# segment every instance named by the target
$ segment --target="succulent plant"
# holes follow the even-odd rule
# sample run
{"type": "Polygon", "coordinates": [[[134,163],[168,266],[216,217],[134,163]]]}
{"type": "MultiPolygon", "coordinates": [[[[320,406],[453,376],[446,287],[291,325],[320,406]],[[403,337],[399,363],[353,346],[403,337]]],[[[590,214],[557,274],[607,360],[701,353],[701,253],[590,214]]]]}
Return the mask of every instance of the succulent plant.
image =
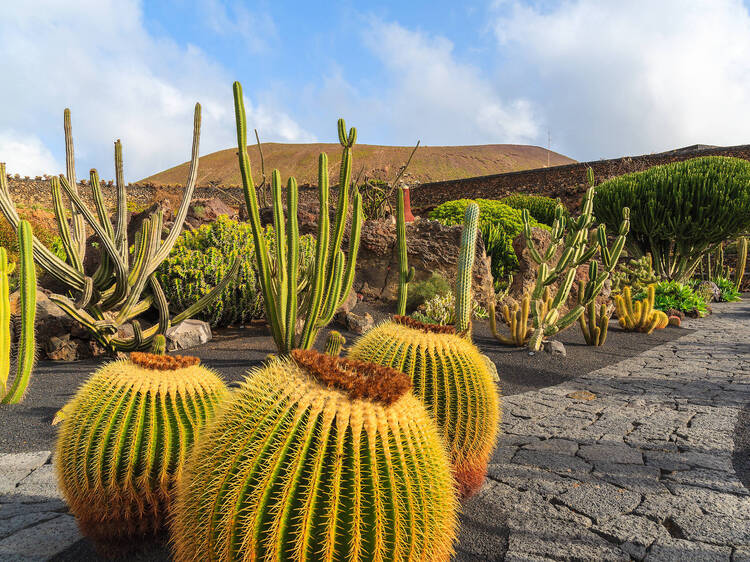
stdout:
{"type": "Polygon", "coordinates": [[[496,385],[484,359],[478,349],[469,340],[456,334],[453,327],[421,323],[411,318],[396,316],[392,320],[380,324],[360,338],[350,350],[348,357],[399,369],[411,377],[415,394],[421,399],[443,433],[457,483],[460,496],[467,497],[476,492],[483,482],[487,463],[496,441],[500,411],[496,385]]]}
{"type": "Polygon", "coordinates": [[[403,373],[379,366],[333,357],[313,351],[294,349],[289,357],[273,360],[264,368],[253,370],[231,400],[200,437],[178,486],[173,523],[174,552],[177,562],[199,560],[448,560],[452,553],[457,521],[457,508],[448,461],[436,427],[418,400],[409,391],[410,381],[403,373]]]}
{"type": "Polygon", "coordinates": [[[180,475],[197,433],[213,414],[220,400],[229,394],[226,387],[216,374],[200,365],[198,358],[133,352],[129,359],[110,362],[94,373],[65,408],[55,454],[55,465],[61,490],[84,535],[89,536],[104,553],[116,554],[126,549],[134,537],[157,534],[164,528],[176,479],[180,475]]]}
{"type": "Polygon", "coordinates": [[[624,287],[621,294],[615,296],[615,301],[619,324],[625,331],[637,331],[650,334],[660,326],[663,328],[667,325],[664,321],[669,319],[664,312],[654,309],[655,285],[652,284],[647,287],[645,300],[637,301],[633,300],[629,286],[624,287]]]}
{"type": "Polygon", "coordinates": [[[408,289],[409,283],[413,280],[415,273],[414,267],[408,268],[405,220],[404,193],[403,187],[399,187],[397,197],[397,216],[396,220],[398,253],[399,275],[397,303],[397,309],[396,314],[401,315],[405,315],[408,295],[408,289]]]}
{"type": "Polygon", "coordinates": [[[331,330],[326,341],[325,350],[325,354],[338,357],[340,355],[346,340],[343,335],[339,331],[331,330]]]}

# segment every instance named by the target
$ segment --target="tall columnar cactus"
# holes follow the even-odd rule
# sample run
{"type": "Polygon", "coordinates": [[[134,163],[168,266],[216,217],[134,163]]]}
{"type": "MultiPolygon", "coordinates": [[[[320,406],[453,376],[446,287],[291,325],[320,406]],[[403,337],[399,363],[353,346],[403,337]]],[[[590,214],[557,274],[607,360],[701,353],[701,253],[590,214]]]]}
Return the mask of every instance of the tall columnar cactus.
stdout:
{"type": "Polygon", "coordinates": [[[198,358],[133,352],[129,359],[112,362],[99,369],[81,388],[67,406],[56,449],[55,464],[60,487],[83,534],[93,539],[101,550],[112,553],[125,549],[133,538],[161,532],[166,521],[176,480],[180,475],[197,433],[213,414],[220,400],[229,394],[217,374],[199,365],[198,358]]]}
{"type": "Polygon", "coordinates": [[[275,256],[271,256],[262,233],[256,191],[247,150],[247,134],[246,117],[241,85],[235,81],[234,93],[239,165],[254,242],[259,277],[268,321],[274,341],[280,353],[285,354],[296,348],[309,349],[314,343],[319,330],[330,322],[339,306],[346,300],[354,281],[354,269],[359,247],[362,218],[362,201],[359,192],[355,190],[347,260],[341,247],[348,213],[352,160],[352,148],[356,140],[356,129],[352,128],[347,132],[344,120],[338,119],[338,135],[342,150],[336,218],[332,238],[329,226],[329,192],[328,161],[326,153],[320,153],[318,167],[319,214],[314,268],[307,289],[298,303],[300,288],[297,208],[298,190],[296,179],[290,177],[287,187],[287,220],[283,215],[280,173],[275,169],[272,176],[273,218],[275,237],[275,256]],[[300,334],[297,328],[298,314],[306,317],[300,334]]]}
{"type": "Polygon", "coordinates": [[[451,326],[423,324],[407,317],[395,316],[393,320],[380,324],[360,338],[350,350],[349,357],[403,370],[411,378],[415,394],[420,398],[444,435],[460,497],[468,497],[478,490],[484,479],[487,463],[496,441],[500,414],[498,395],[492,374],[480,352],[467,338],[459,336],[451,326]]]}
{"type": "Polygon", "coordinates": [[[409,389],[409,380],[403,373],[382,367],[297,349],[288,357],[275,360],[264,368],[252,372],[230,402],[201,435],[178,486],[173,523],[173,541],[176,561],[211,560],[341,560],[426,560],[447,561],[452,553],[457,521],[457,508],[449,466],[437,428],[409,389]]]}
{"type": "Polygon", "coordinates": [[[397,215],[396,219],[399,273],[399,277],[397,303],[397,315],[405,315],[408,292],[408,284],[413,280],[415,273],[414,267],[408,268],[408,262],[406,236],[404,197],[404,189],[399,185],[397,199],[397,215]]]}
{"type": "Polygon", "coordinates": [[[531,350],[537,351],[541,348],[544,337],[552,335],[569,326],[578,319],[586,307],[600,292],[606,280],[614,269],[621,254],[629,228],[629,208],[622,209],[623,218],[611,250],[607,246],[606,228],[602,223],[597,229],[594,238],[588,234],[595,220],[592,211],[594,188],[590,187],[585,195],[581,213],[578,218],[566,221],[562,208],[558,207],[551,235],[551,243],[543,255],[534,247],[528,210],[523,209],[524,234],[530,255],[538,265],[536,284],[531,295],[533,318],[533,329],[528,345],[531,350]],[[589,260],[588,280],[583,289],[583,297],[566,314],[560,314],[569,294],[578,268],[589,260]],[[545,288],[558,284],[552,303],[545,309],[543,299],[545,288]],[[599,261],[594,259],[598,252],[599,261]],[[570,229],[565,228],[567,221],[570,229]],[[557,258],[558,249],[562,249],[557,258]]]}
{"type": "MultiPolygon", "coordinates": [[[[123,175],[122,145],[118,139],[114,148],[117,195],[115,221],[110,220],[104,201],[97,170],[90,170],[90,182],[95,210],[90,210],[79,195],[75,175],[73,143],[69,109],[65,109],[64,120],[66,155],[66,174],[51,179],[54,209],[67,261],[60,259],[34,237],[33,252],[36,263],[75,295],[75,300],[61,294],[50,296],[65,312],[84,326],[104,348],[110,351],[129,351],[149,348],[155,336],[197,313],[219,296],[239,269],[238,260],[224,280],[191,307],[170,319],[167,300],[154,272],[167,257],[181,232],[197,179],[200,126],[200,105],[196,103],[191,162],[186,187],[171,230],[162,241],[162,211],[155,212],[143,222],[132,244],[127,235],[128,217],[126,192],[123,175]],[[101,259],[98,267],[94,272],[84,270],[87,246],[85,220],[100,242],[101,259]],[[142,329],[137,318],[153,306],[157,309],[158,323],[147,329],[142,329]],[[132,322],[134,335],[129,338],[118,337],[119,326],[132,322]],[[70,200],[72,207],[70,225],[60,188],[70,200]],[[130,256],[131,244],[135,248],[130,256]]],[[[0,210],[13,227],[17,229],[20,219],[11,198],[6,179],[5,165],[0,162],[0,210]]]]}
{"type": "Polygon", "coordinates": [[[655,291],[655,284],[650,284],[646,290],[646,298],[641,301],[633,301],[631,290],[629,286],[624,287],[622,294],[615,296],[615,301],[619,324],[625,331],[637,331],[650,334],[656,329],[661,329],[666,327],[669,323],[669,319],[665,313],[659,310],[654,309],[655,291]]]}
{"type": "Polygon", "coordinates": [[[36,296],[37,286],[35,269],[32,254],[32,228],[26,220],[20,220],[18,227],[18,239],[20,262],[19,299],[20,332],[18,341],[17,368],[11,387],[7,387],[11,364],[11,337],[10,333],[11,313],[11,304],[9,298],[9,283],[8,276],[13,270],[9,265],[5,248],[0,247],[0,402],[5,403],[17,403],[21,401],[28,386],[35,359],[35,338],[36,296]]]}
{"type": "Polygon", "coordinates": [[[472,283],[476,246],[476,241],[478,230],[479,206],[473,202],[466,206],[460,246],[455,290],[456,304],[456,330],[458,334],[471,336],[471,320],[473,308],[472,283]]]}
{"type": "Polygon", "coordinates": [[[739,291],[741,288],[742,282],[744,275],[747,261],[748,245],[748,238],[742,235],[737,242],[737,261],[735,271],[735,288],[739,291]]]}

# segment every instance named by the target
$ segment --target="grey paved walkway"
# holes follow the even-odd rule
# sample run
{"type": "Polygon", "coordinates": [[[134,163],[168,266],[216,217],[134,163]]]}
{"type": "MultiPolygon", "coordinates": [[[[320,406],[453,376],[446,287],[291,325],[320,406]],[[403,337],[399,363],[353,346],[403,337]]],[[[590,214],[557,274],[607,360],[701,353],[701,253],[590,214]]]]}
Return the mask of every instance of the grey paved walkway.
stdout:
{"type": "MultiPolygon", "coordinates": [[[[734,433],[739,415],[750,402],[750,303],[715,306],[717,314],[702,320],[685,323],[700,330],[634,358],[556,386],[507,398],[504,405],[503,434],[486,482],[470,511],[483,514],[484,521],[467,519],[458,557],[515,561],[558,560],[607,560],[750,561],[750,494],[735,470],[734,433]]],[[[57,491],[48,452],[0,455],[0,560],[46,560],[79,539],[73,518],[66,511],[57,491]]]]}

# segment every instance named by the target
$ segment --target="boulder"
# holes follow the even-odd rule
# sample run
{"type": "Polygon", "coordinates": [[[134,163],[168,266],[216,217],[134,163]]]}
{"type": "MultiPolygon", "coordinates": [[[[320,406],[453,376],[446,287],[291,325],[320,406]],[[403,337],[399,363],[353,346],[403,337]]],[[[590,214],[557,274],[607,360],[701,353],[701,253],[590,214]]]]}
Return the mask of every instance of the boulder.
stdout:
{"type": "MultiPolygon", "coordinates": [[[[362,228],[361,240],[355,275],[355,289],[366,299],[378,299],[390,303],[396,299],[398,284],[398,257],[395,222],[392,218],[365,221],[362,228]]],[[[427,280],[436,272],[449,280],[456,280],[457,266],[462,226],[446,226],[437,221],[418,217],[414,222],[406,224],[407,249],[409,266],[415,268],[415,281],[427,280]]],[[[478,236],[473,276],[473,288],[475,297],[483,306],[494,292],[489,258],[486,254],[481,238],[478,236]]]]}
{"type": "Polygon", "coordinates": [[[565,347],[563,343],[557,340],[549,340],[543,342],[543,347],[544,351],[552,355],[558,355],[564,357],[566,356],[566,351],[565,347]]]}
{"type": "Polygon", "coordinates": [[[220,199],[216,198],[209,198],[207,199],[197,199],[192,201],[188,209],[186,220],[186,224],[192,228],[197,228],[204,224],[213,222],[221,215],[225,215],[234,220],[238,220],[239,216],[238,211],[229,206],[220,199]]]}
{"type": "Polygon", "coordinates": [[[721,298],[721,291],[717,285],[717,284],[711,281],[701,281],[696,288],[696,292],[703,297],[707,303],[712,302],[720,302],[721,298]]]}
{"type": "Polygon", "coordinates": [[[209,323],[196,319],[188,319],[171,328],[166,332],[167,348],[170,351],[182,349],[187,349],[207,342],[212,339],[211,329],[209,323]]]}
{"type": "Polygon", "coordinates": [[[347,315],[353,311],[358,302],[358,294],[353,290],[351,290],[345,301],[341,305],[334,315],[333,321],[336,324],[343,327],[347,327],[347,315]]]}
{"type": "Polygon", "coordinates": [[[374,327],[374,319],[368,312],[361,316],[349,311],[346,315],[346,325],[349,330],[355,334],[362,335],[374,327]]]}

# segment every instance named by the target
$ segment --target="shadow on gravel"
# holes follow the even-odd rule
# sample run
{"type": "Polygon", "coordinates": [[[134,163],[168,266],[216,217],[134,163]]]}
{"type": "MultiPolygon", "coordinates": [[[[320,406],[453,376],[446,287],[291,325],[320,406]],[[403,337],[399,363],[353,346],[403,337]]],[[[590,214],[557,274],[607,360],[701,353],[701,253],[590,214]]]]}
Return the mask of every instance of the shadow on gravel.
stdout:
{"type": "Polygon", "coordinates": [[[739,414],[734,433],[734,449],[732,457],[733,466],[738,477],[745,487],[750,491],[750,402],[748,402],[739,414]]]}

